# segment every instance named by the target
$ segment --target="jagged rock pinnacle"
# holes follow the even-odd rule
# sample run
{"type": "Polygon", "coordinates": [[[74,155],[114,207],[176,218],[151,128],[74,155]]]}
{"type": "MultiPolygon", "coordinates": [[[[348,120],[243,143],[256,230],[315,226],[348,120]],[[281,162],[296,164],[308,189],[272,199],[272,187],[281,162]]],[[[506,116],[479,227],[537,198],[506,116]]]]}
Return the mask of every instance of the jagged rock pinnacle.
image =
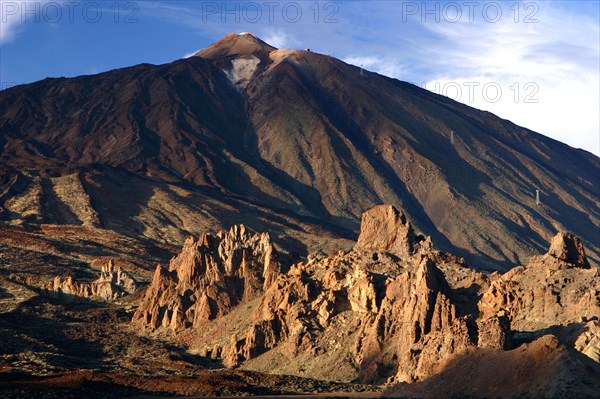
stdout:
{"type": "Polygon", "coordinates": [[[574,265],[580,267],[587,268],[591,267],[585,254],[584,246],[580,239],[571,233],[561,231],[552,240],[548,253],[551,256],[560,260],[574,265]]]}
{"type": "Polygon", "coordinates": [[[360,234],[357,242],[355,246],[355,250],[370,251],[377,252],[381,251],[393,253],[403,258],[412,256],[423,246],[430,246],[430,241],[422,235],[417,235],[404,213],[398,210],[391,205],[379,205],[365,212],[362,217],[360,234]]]}

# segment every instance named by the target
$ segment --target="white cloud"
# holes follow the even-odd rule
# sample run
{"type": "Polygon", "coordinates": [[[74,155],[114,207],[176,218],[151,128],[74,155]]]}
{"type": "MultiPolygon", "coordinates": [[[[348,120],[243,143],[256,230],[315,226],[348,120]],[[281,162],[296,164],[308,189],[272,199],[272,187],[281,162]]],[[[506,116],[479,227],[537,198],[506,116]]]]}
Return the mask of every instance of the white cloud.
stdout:
{"type": "Polygon", "coordinates": [[[291,38],[284,29],[279,28],[277,29],[269,29],[263,34],[261,39],[267,43],[279,49],[286,49],[291,48],[296,41],[291,38]]]}
{"type": "MultiPolygon", "coordinates": [[[[425,24],[421,14],[409,16],[404,20],[401,12],[402,7],[392,2],[349,2],[343,4],[348,16],[330,40],[346,51],[341,58],[345,61],[385,75],[431,88],[436,82],[442,87],[456,83],[464,90],[460,101],[474,107],[487,110],[513,122],[576,147],[600,155],[600,29],[596,14],[583,12],[584,8],[556,2],[534,2],[540,8],[535,15],[538,23],[525,23],[524,19],[531,11],[531,2],[519,2],[520,15],[515,23],[515,2],[502,3],[503,15],[498,22],[492,23],[483,16],[481,2],[474,15],[474,20],[470,22],[465,8],[460,22],[450,23],[441,18],[437,23],[430,14],[425,24]],[[502,96],[498,102],[485,101],[481,89],[487,83],[497,83],[502,89],[502,96]],[[468,97],[468,82],[480,83],[472,102],[468,97]],[[530,99],[538,99],[538,103],[525,102],[527,94],[531,94],[536,86],[524,86],[532,81],[540,90],[530,99]],[[519,94],[515,102],[516,82],[519,86],[519,94]],[[361,15],[370,15],[366,18],[355,19],[361,15]]],[[[425,3],[415,2],[416,7],[424,7],[425,3]]],[[[450,96],[455,97],[451,89],[447,91],[450,96]]],[[[488,94],[494,95],[491,87],[488,94]]]]}
{"type": "MultiPolygon", "coordinates": [[[[539,22],[531,24],[515,23],[511,17],[495,23],[426,24],[425,27],[442,40],[443,46],[430,46],[422,51],[422,56],[429,60],[435,72],[426,82],[430,90],[437,83],[439,88],[446,87],[448,96],[456,98],[456,90],[452,85],[461,87],[463,96],[459,101],[478,108],[487,110],[518,124],[574,146],[599,154],[600,128],[600,44],[597,39],[600,34],[598,22],[584,16],[573,17],[556,8],[542,5],[537,18],[539,22]],[[481,90],[484,85],[492,82],[497,83],[502,89],[502,95],[497,102],[486,100],[481,90]],[[468,99],[468,82],[476,82],[481,85],[474,90],[475,97],[468,99]],[[536,87],[540,89],[530,100],[538,99],[537,103],[526,102],[527,95],[533,93],[536,87]],[[515,99],[517,87],[521,90],[515,99]],[[525,84],[532,83],[526,90],[525,84]]],[[[490,97],[494,96],[494,90],[490,89],[490,97]]]]}
{"type": "Polygon", "coordinates": [[[194,51],[193,51],[185,54],[182,58],[184,59],[189,58],[193,56],[198,53],[198,52],[202,50],[203,49],[199,49],[194,51]]]}
{"type": "MultiPolygon", "coordinates": [[[[308,48],[340,58],[349,63],[402,80],[428,84],[457,82],[464,90],[461,101],[475,107],[487,110],[521,125],[572,145],[599,154],[600,130],[600,61],[599,24],[595,16],[584,14],[581,7],[565,7],[553,2],[534,2],[541,8],[535,16],[539,23],[523,24],[524,7],[519,24],[515,22],[509,9],[515,2],[502,3],[505,15],[496,24],[481,19],[481,6],[473,23],[463,20],[457,23],[433,22],[421,23],[419,15],[403,19],[401,2],[340,2],[335,23],[324,23],[323,12],[316,24],[309,4],[304,7],[303,18],[297,23],[288,23],[277,13],[275,23],[254,24],[243,20],[238,23],[222,23],[220,16],[207,19],[199,7],[186,7],[168,2],[146,1],[141,9],[145,21],[156,19],[192,28],[199,41],[189,47],[206,45],[232,31],[251,31],[272,45],[281,48],[308,48]],[[477,82],[481,89],[485,83],[496,82],[502,87],[503,95],[497,103],[485,101],[480,90],[473,101],[469,101],[464,83],[477,82]],[[535,97],[539,103],[525,103],[525,94],[532,92],[523,86],[530,81],[540,87],[535,97]],[[513,101],[515,82],[520,85],[519,101],[513,101]]],[[[0,45],[15,39],[26,25],[18,15],[3,15],[0,21],[0,45]]],[[[4,4],[30,2],[34,0],[1,1],[3,14],[6,9],[4,4]]],[[[189,58],[194,52],[183,55],[189,58]]]]}
{"type": "Polygon", "coordinates": [[[7,43],[16,39],[18,35],[25,27],[28,22],[35,21],[39,16],[40,12],[42,12],[44,4],[51,0],[26,0],[16,1],[0,0],[0,45],[7,43]],[[30,10],[37,11],[37,16],[30,14],[25,14],[23,10],[30,10]]]}
{"type": "Polygon", "coordinates": [[[376,72],[386,76],[401,79],[405,73],[405,69],[403,65],[397,61],[386,58],[374,56],[349,56],[342,59],[346,63],[358,66],[368,70],[376,72]]]}

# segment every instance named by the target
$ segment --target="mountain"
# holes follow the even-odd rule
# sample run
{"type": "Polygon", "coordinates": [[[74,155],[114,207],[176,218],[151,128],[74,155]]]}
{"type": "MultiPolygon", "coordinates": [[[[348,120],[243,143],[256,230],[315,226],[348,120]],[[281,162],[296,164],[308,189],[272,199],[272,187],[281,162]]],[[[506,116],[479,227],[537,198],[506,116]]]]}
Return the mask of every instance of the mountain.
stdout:
{"type": "Polygon", "coordinates": [[[329,56],[307,51],[276,49],[250,34],[231,34],[192,57],[163,65],[140,65],[90,76],[50,79],[1,91],[0,125],[0,193],[3,222],[12,225],[68,224],[102,228],[137,238],[180,246],[187,235],[219,230],[240,222],[257,231],[269,231],[284,241],[275,243],[298,255],[349,247],[357,234],[362,211],[384,202],[402,209],[418,231],[431,236],[435,245],[464,257],[471,266],[482,269],[503,270],[516,263],[525,263],[530,256],[541,251],[558,230],[568,230],[582,238],[593,266],[600,263],[599,158],[499,118],[406,83],[351,66],[329,56]],[[536,205],[536,189],[542,202],[536,205]]]}

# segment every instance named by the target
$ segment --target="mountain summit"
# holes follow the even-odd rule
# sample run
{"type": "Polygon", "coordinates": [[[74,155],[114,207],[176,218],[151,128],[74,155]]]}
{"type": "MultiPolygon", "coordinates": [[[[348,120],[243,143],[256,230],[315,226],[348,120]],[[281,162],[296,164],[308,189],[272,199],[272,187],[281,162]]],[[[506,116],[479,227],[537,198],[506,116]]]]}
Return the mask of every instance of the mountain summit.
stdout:
{"type": "Polygon", "coordinates": [[[217,42],[195,54],[195,56],[207,59],[217,59],[219,60],[244,56],[256,56],[264,60],[271,51],[277,50],[276,48],[266,43],[251,33],[245,32],[240,34],[230,33],[217,42]]]}
{"type": "Polygon", "coordinates": [[[362,212],[383,202],[402,210],[417,232],[430,236],[436,245],[464,257],[473,267],[502,270],[541,251],[557,231],[568,230],[582,239],[592,266],[600,262],[596,225],[600,225],[598,199],[599,158],[494,116],[404,82],[365,71],[331,57],[303,50],[278,50],[249,33],[229,35],[190,58],[163,65],[140,65],[95,75],[66,79],[50,79],[1,91],[0,121],[2,217],[8,224],[90,224],[133,236],[181,245],[186,235],[221,229],[241,223],[256,231],[270,231],[287,241],[276,243],[297,254],[350,246],[357,235],[362,212]],[[536,190],[540,191],[541,203],[536,204],[536,190]]]}
{"type": "Polygon", "coordinates": [[[245,88],[256,73],[264,70],[266,66],[272,62],[269,55],[273,51],[277,49],[262,41],[252,34],[247,33],[235,34],[231,33],[227,35],[222,39],[205,49],[195,54],[195,56],[211,61],[217,67],[222,69],[232,83],[236,86],[245,88]]]}

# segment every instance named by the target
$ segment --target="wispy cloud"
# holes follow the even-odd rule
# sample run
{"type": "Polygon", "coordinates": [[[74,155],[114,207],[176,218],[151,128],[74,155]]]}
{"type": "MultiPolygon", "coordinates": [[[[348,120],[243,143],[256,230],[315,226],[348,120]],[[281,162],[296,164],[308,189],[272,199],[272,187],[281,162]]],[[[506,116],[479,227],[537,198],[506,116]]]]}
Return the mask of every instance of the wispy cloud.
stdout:
{"type": "Polygon", "coordinates": [[[598,124],[600,117],[600,44],[597,39],[600,35],[598,21],[583,15],[574,16],[548,3],[542,4],[537,17],[538,23],[518,23],[512,18],[506,18],[494,23],[489,22],[448,24],[425,24],[426,29],[440,39],[441,46],[429,46],[421,51],[424,58],[429,60],[435,72],[427,80],[429,88],[458,84],[463,90],[461,101],[473,106],[493,112],[516,123],[571,144],[599,154],[600,128],[598,124]],[[495,89],[486,95],[482,90],[486,84],[492,84],[502,89],[501,97],[497,97],[495,89]],[[480,84],[474,90],[474,96],[468,99],[469,82],[480,84]]]}
{"type": "MultiPolygon", "coordinates": [[[[516,3],[512,2],[502,3],[502,18],[494,22],[482,13],[481,5],[471,21],[463,9],[463,18],[457,22],[449,22],[449,15],[442,15],[437,22],[434,15],[425,16],[420,10],[406,18],[401,14],[402,8],[392,2],[375,2],[379,6],[369,13],[369,18],[353,23],[370,31],[369,40],[353,36],[350,30],[341,30],[346,37],[344,61],[399,79],[413,82],[477,108],[487,110],[521,125],[577,147],[600,154],[600,44],[598,40],[600,29],[598,19],[557,2],[535,2],[535,15],[530,24],[524,21],[533,9],[526,10],[527,2],[516,3]]],[[[354,15],[366,13],[364,4],[356,4],[351,11],[354,15]]],[[[434,9],[433,4],[427,4],[428,9],[434,9]]],[[[422,8],[424,3],[413,3],[422,8]]]]}
{"type": "MultiPolygon", "coordinates": [[[[237,6],[241,10],[246,2],[153,1],[139,2],[139,24],[127,27],[154,34],[159,28],[179,39],[175,56],[188,57],[230,32],[253,32],[267,42],[279,48],[310,48],[314,51],[332,55],[349,63],[398,79],[425,85],[431,89],[460,86],[463,91],[461,101],[475,107],[487,110],[531,129],[596,153],[600,153],[600,94],[600,53],[598,11],[596,2],[532,2],[528,1],[490,2],[502,6],[503,17],[494,23],[482,15],[483,3],[477,2],[474,21],[468,21],[465,2],[410,2],[376,1],[321,2],[317,11],[314,2],[289,2],[302,6],[302,17],[297,22],[290,22],[293,14],[282,14],[283,2],[277,7],[272,19],[265,3],[251,3],[263,5],[261,21],[253,22],[254,13],[227,12],[237,6]],[[405,4],[430,9],[447,4],[457,4],[463,7],[461,20],[452,24],[446,20],[453,15],[444,15],[438,23],[434,17],[424,15],[423,10],[407,16],[405,4]],[[482,92],[484,84],[496,83],[503,89],[499,101],[486,101],[482,92]],[[535,14],[536,23],[524,23],[526,4],[535,4],[539,9],[535,14]],[[469,84],[475,84],[475,98],[469,99],[469,84]],[[206,12],[207,5],[226,12],[206,12]],[[513,16],[515,7],[521,11],[517,22],[513,16]],[[525,87],[529,82],[536,85],[525,87]]],[[[3,15],[0,21],[0,45],[17,40],[34,18],[30,15],[23,24],[20,12],[7,11],[6,4],[45,3],[51,0],[0,0],[3,15]]],[[[76,26],[83,35],[113,27],[108,24],[83,24],[76,26]]],[[[7,69],[22,70],[14,61],[8,63],[3,60],[5,77],[7,69]]],[[[140,51],[139,62],[145,62],[147,54],[140,51]]],[[[171,44],[168,38],[156,46],[171,44]]],[[[168,49],[157,47],[157,51],[168,53],[168,49]]],[[[453,97],[456,93],[446,89],[446,94],[453,97]]],[[[107,10],[106,19],[113,16],[107,10]]],[[[108,2],[101,7],[109,7],[112,3],[108,2]]],[[[65,59],[61,53],[56,59],[65,59]]]]}
{"type": "Polygon", "coordinates": [[[193,56],[198,53],[198,52],[202,50],[201,49],[195,50],[191,52],[186,53],[182,58],[189,58],[193,56]]]}
{"type": "Polygon", "coordinates": [[[16,1],[0,0],[0,45],[10,42],[15,40],[18,35],[25,29],[26,24],[37,19],[39,20],[39,14],[42,10],[45,3],[49,2],[51,0],[26,0],[16,1]],[[25,14],[23,10],[34,11],[29,13],[25,14]]]}
{"type": "Polygon", "coordinates": [[[296,41],[288,35],[284,29],[280,28],[274,28],[263,31],[265,32],[262,36],[262,40],[275,47],[280,49],[284,49],[292,47],[296,41]]]}
{"type": "Polygon", "coordinates": [[[402,79],[405,74],[406,70],[405,66],[397,61],[379,56],[350,56],[342,58],[344,62],[364,68],[381,74],[387,76],[399,79],[402,79]]]}

